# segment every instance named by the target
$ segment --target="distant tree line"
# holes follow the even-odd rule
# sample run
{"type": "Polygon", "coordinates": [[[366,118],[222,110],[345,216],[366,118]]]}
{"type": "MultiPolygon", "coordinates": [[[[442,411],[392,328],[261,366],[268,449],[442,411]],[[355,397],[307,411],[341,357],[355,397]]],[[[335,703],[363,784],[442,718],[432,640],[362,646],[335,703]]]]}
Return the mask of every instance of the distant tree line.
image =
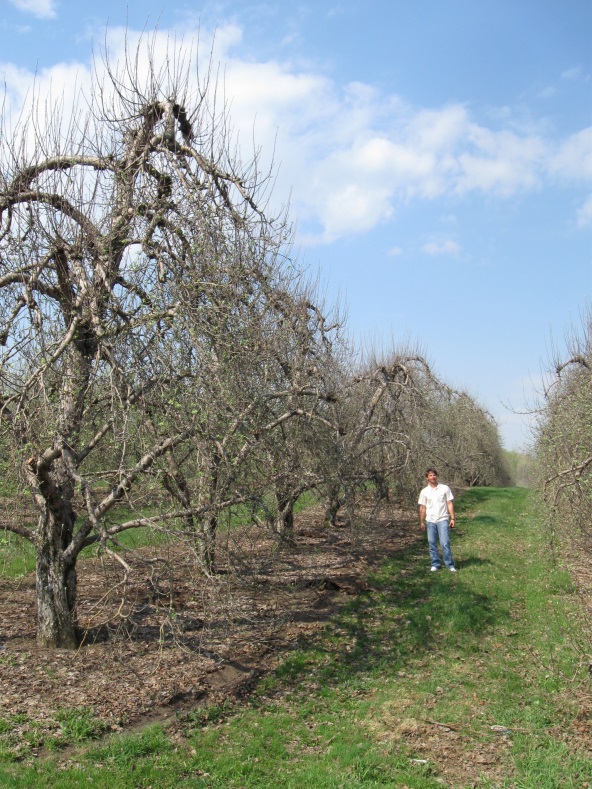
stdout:
{"type": "Polygon", "coordinates": [[[512,451],[504,450],[504,457],[511,478],[512,484],[519,486],[532,488],[535,484],[534,456],[529,448],[521,451],[512,451]]]}
{"type": "Polygon", "coordinates": [[[361,352],[348,341],[340,310],[326,305],[291,253],[288,217],[272,215],[267,198],[272,173],[261,173],[256,153],[248,162],[238,157],[226,113],[217,111],[207,78],[191,93],[187,74],[170,60],[164,71],[132,51],[121,68],[105,63],[104,78],[67,118],[38,104],[30,116],[0,130],[0,447],[7,478],[34,497],[37,523],[8,520],[3,526],[33,544],[36,554],[38,642],[45,647],[77,647],[80,636],[77,618],[77,559],[89,545],[121,567],[121,589],[139,564],[154,564],[160,559],[124,548],[121,535],[140,526],[178,539],[206,577],[216,572],[216,545],[222,517],[238,509],[287,545],[292,538],[296,502],[308,490],[324,507],[328,527],[341,518],[351,521],[359,498],[413,500],[426,466],[435,463],[448,482],[461,485],[506,485],[508,478],[495,422],[468,394],[455,391],[436,377],[424,357],[410,348],[361,352]]]}

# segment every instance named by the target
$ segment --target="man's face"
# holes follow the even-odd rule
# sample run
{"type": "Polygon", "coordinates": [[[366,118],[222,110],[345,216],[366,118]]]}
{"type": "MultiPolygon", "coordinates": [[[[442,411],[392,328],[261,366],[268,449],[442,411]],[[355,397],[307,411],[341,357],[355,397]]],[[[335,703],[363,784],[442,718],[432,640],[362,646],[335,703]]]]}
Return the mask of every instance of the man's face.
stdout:
{"type": "Polygon", "coordinates": [[[435,472],[431,471],[426,475],[427,479],[429,485],[436,486],[437,484],[437,475],[435,472]]]}

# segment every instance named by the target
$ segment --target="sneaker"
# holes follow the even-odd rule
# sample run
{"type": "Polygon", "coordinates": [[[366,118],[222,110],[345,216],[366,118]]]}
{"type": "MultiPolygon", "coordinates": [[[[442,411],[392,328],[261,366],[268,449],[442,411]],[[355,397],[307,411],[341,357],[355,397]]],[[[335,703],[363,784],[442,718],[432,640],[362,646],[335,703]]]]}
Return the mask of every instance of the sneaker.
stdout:
{"type": "Polygon", "coordinates": [[[431,568],[431,572],[437,572],[439,568],[435,566],[432,566],[431,568]]]}
{"type": "Polygon", "coordinates": [[[456,573],[457,571],[455,567],[448,568],[450,569],[450,572],[456,573]]]}

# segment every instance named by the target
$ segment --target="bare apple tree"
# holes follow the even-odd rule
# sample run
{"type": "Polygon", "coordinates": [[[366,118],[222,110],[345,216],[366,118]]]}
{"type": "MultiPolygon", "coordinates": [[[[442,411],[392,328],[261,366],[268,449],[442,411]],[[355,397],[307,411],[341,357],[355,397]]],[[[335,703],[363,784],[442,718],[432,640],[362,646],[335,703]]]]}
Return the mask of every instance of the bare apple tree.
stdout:
{"type": "Polygon", "coordinates": [[[340,511],[345,510],[347,520],[351,520],[358,496],[372,490],[378,501],[387,500],[392,489],[400,496],[408,492],[409,468],[413,463],[415,449],[413,438],[424,400],[424,379],[431,379],[431,373],[425,361],[419,354],[404,348],[380,354],[370,350],[360,362],[352,363],[352,354],[342,362],[341,371],[340,395],[331,407],[331,419],[333,430],[326,434],[324,444],[324,462],[325,474],[320,490],[326,505],[326,524],[334,525],[340,511]]]}
{"type": "Polygon", "coordinates": [[[266,215],[267,177],[260,174],[256,155],[246,163],[238,157],[225,114],[212,103],[209,79],[194,82],[189,69],[169,58],[162,70],[138,52],[128,51],[122,67],[102,61],[92,89],[65,118],[58,110],[46,118],[40,105],[13,127],[1,129],[0,216],[0,427],[18,462],[22,481],[33,494],[38,513],[37,524],[11,523],[7,527],[35,545],[39,644],[50,647],[75,647],[79,639],[76,610],[78,558],[82,549],[94,544],[120,564],[125,578],[130,568],[117,540],[123,531],[140,526],[167,528],[191,543],[205,571],[212,571],[217,517],[224,507],[260,495],[248,485],[261,439],[316,407],[310,377],[280,381],[278,371],[287,312],[298,302],[297,285],[282,273],[282,256],[287,235],[285,216],[273,220],[266,215]],[[144,500],[152,509],[121,518],[121,507],[137,509],[144,500]]]}
{"type": "Polygon", "coordinates": [[[326,503],[326,523],[334,524],[340,511],[345,511],[346,520],[350,520],[359,498],[372,494],[377,504],[393,499],[413,505],[427,466],[437,464],[444,479],[459,485],[506,485],[509,479],[495,422],[469,394],[457,392],[437,377],[424,357],[414,349],[402,348],[385,353],[369,351],[361,362],[352,369],[351,358],[341,368],[341,384],[335,388],[341,393],[331,406],[332,431],[324,431],[323,456],[324,478],[319,490],[326,503]]]}
{"type": "Polygon", "coordinates": [[[564,352],[554,351],[548,364],[548,375],[537,413],[538,421],[534,447],[538,476],[538,484],[545,498],[551,534],[559,538],[560,545],[570,551],[576,548],[589,560],[592,553],[592,520],[591,516],[592,484],[592,311],[589,307],[582,315],[581,327],[570,330],[564,352]]]}
{"type": "MultiPolygon", "coordinates": [[[[194,424],[194,435],[189,442],[196,450],[175,464],[175,474],[167,474],[167,488],[183,503],[188,496],[202,507],[193,517],[198,530],[201,567],[213,572],[218,515],[239,503],[256,522],[265,523],[278,535],[285,534],[280,522],[291,525],[290,513],[299,495],[314,485],[309,466],[318,426],[326,421],[324,410],[332,396],[322,371],[331,358],[332,339],[341,325],[337,315],[328,321],[319,308],[316,289],[296,275],[292,280],[280,271],[259,271],[256,279],[244,275],[226,292],[229,283],[220,274],[220,260],[217,256],[218,276],[216,290],[208,297],[212,305],[194,304],[191,289],[182,284],[182,318],[189,347],[196,350],[193,372],[176,407],[176,414],[187,410],[186,420],[194,424]],[[199,419],[190,417],[200,401],[199,419]]],[[[242,270],[235,260],[234,272],[242,270]]],[[[167,454],[168,463],[174,453],[167,454]]]]}
{"type": "Polygon", "coordinates": [[[427,406],[422,441],[424,445],[423,453],[427,465],[437,465],[439,472],[449,483],[464,486],[506,486],[510,484],[510,473],[503,453],[498,427],[493,417],[468,393],[440,384],[425,388],[427,406]]]}
{"type": "Polygon", "coordinates": [[[262,442],[257,458],[257,467],[262,479],[271,481],[267,518],[275,535],[289,542],[293,537],[294,509],[298,500],[305,492],[317,489],[326,476],[326,433],[333,430],[332,406],[341,396],[334,377],[336,350],[342,346],[341,330],[343,321],[338,309],[327,309],[316,285],[309,283],[302,290],[299,299],[281,300],[281,326],[275,334],[274,354],[276,386],[290,395],[285,404],[276,401],[273,407],[288,405],[299,418],[282,421],[279,434],[269,433],[262,442]]]}

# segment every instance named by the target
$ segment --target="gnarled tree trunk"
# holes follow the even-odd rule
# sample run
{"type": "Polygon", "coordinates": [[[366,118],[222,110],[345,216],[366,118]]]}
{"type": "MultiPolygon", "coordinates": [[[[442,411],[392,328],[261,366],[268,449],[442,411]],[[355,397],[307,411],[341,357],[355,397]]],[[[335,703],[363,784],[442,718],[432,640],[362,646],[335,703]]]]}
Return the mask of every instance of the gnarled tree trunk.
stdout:
{"type": "Polygon", "coordinates": [[[37,543],[36,560],[37,626],[37,640],[40,646],[52,648],[75,648],[78,644],[76,612],[76,595],[77,587],[76,560],[67,559],[64,553],[64,545],[70,541],[64,533],[71,529],[72,512],[65,513],[65,517],[59,518],[55,512],[50,510],[40,516],[39,531],[40,538],[37,543]]]}
{"type": "Polygon", "coordinates": [[[277,514],[275,521],[275,531],[284,539],[289,541],[293,540],[294,530],[294,508],[297,497],[288,493],[281,493],[276,491],[277,514]]]}

